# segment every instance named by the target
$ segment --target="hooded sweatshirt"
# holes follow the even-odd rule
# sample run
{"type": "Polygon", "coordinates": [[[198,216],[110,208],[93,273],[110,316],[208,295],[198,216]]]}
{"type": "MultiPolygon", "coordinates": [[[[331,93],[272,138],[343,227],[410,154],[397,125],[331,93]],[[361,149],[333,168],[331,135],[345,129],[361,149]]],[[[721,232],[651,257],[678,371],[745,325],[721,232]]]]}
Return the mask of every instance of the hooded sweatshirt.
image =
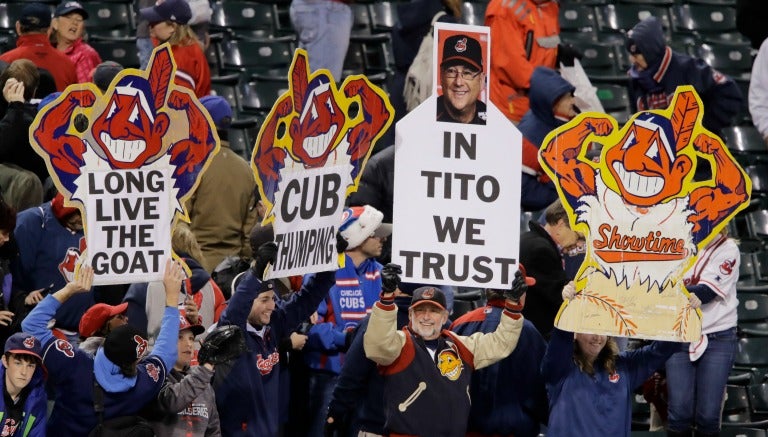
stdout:
{"type": "MultiPolygon", "coordinates": [[[[29,391],[22,407],[23,415],[23,419],[18,425],[15,436],[26,437],[46,437],[46,431],[45,425],[46,421],[47,401],[44,380],[44,371],[41,365],[37,365],[31,380],[25,389],[29,391]]],[[[4,424],[8,410],[5,404],[4,396],[0,396],[0,424],[4,424]]],[[[6,369],[5,366],[0,366],[0,380],[4,385],[6,369]]]]}
{"type": "Polygon", "coordinates": [[[670,104],[676,88],[681,85],[692,85],[698,93],[704,106],[703,126],[718,135],[721,129],[730,125],[733,118],[740,110],[743,104],[743,97],[738,87],[732,79],[714,69],[701,59],[674,52],[666,45],[662,25],[656,17],[649,17],[639,23],[630,31],[626,46],[630,53],[641,53],[649,66],[644,71],[638,71],[634,65],[629,71],[631,79],[630,88],[631,100],[633,112],[651,109],[666,109],[670,104]]]}

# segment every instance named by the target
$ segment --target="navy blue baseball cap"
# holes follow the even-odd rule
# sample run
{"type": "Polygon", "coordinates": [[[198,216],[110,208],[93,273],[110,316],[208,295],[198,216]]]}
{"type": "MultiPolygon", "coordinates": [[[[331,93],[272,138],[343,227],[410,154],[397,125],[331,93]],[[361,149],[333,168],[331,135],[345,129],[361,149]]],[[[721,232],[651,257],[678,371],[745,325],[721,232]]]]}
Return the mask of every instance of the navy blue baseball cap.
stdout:
{"type": "Polygon", "coordinates": [[[150,7],[140,9],[139,13],[141,18],[146,20],[150,23],[157,23],[165,21],[170,21],[182,24],[186,24],[190,21],[192,14],[189,4],[184,0],[166,0],[161,3],[150,7]]]}
{"type": "Polygon", "coordinates": [[[59,17],[68,14],[72,12],[76,12],[80,14],[84,19],[88,19],[89,15],[82,5],[76,1],[64,1],[55,8],[54,17],[59,17]]]}

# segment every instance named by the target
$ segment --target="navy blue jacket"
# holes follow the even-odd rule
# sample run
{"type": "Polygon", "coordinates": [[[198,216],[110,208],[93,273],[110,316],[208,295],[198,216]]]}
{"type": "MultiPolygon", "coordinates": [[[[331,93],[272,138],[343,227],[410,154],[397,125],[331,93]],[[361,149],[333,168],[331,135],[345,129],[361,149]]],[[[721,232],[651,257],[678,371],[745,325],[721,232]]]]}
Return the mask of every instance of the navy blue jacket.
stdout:
{"type": "Polygon", "coordinates": [[[227,308],[220,317],[219,325],[237,325],[244,331],[248,350],[231,364],[217,366],[213,382],[220,419],[222,435],[234,437],[239,436],[266,437],[277,435],[279,423],[280,391],[280,373],[278,344],[314,312],[334,282],[334,272],[318,273],[304,283],[301,290],[293,295],[288,302],[274,310],[263,337],[248,329],[248,318],[253,302],[261,292],[261,282],[248,270],[243,276],[231,298],[227,308]]]}
{"type": "MultiPolygon", "coordinates": [[[[543,379],[539,370],[546,348],[544,339],[531,322],[526,320],[520,335],[517,346],[508,357],[488,367],[478,370],[473,373],[470,391],[472,401],[467,431],[488,435],[513,435],[517,437],[535,437],[539,434],[540,424],[547,422],[547,399],[543,379]]],[[[495,331],[499,323],[504,306],[504,300],[491,300],[486,307],[475,309],[456,320],[450,328],[459,335],[468,336],[478,332],[487,333],[495,331]]]]}
{"type": "MultiPolygon", "coordinates": [[[[27,386],[30,390],[23,407],[23,418],[17,429],[15,436],[26,437],[46,437],[46,424],[47,398],[44,381],[43,369],[39,364],[36,368],[32,378],[27,386]]],[[[0,395],[0,428],[5,422],[7,410],[4,399],[4,396],[0,395]]],[[[6,369],[5,366],[0,366],[0,380],[4,385],[6,369]]]]}

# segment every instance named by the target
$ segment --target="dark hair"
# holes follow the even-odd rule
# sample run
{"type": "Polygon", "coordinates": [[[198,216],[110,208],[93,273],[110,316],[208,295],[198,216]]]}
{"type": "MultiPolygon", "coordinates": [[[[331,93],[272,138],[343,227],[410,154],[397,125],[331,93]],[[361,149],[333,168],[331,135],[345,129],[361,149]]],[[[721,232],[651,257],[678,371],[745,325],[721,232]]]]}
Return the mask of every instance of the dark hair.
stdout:
{"type": "Polygon", "coordinates": [[[41,364],[35,356],[27,354],[19,354],[11,352],[5,352],[4,355],[7,361],[13,359],[17,359],[25,363],[32,363],[37,365],[41,364]]]}
{"type": "Polygon", "coordinates": [[[25,88],[24,91],[24,99],[28,101],[32,99],[39,84],[40,78],[40,73],[37,66],[31,61],[27,59],[17,59],[10,64],[0,75],[0,88],[5,86],[5,84],[9,78],[13,78],[23,83],[25,88]]]}
{"type": "Polygon", "coordinates": [[[8,231],[9,233],[13,233],[15,228],[16,222],[16,210],[6,202],[0,193],[0,231],[8,231]]]}
{"type": "Polygon", "coordinates": [[[130,378],[136,376],[138,372],[137,371],[137,367],[138,361],[130,363],[124,364],[119,365],[120,372],[125,376],[130,378]]]}
{"type": "Polygon", "coordinates": [[[544,214],[545,216],[546,223],[551,225],[555,225],[562,219],[570,227],[568,215],[560,199],[558,199],[547,207],[544,214]]]}
{"type": "Polygon", "coordinates": [[[594,363],[589,361],[582,351],[577,341],[574,341],[574,361],[581,371],[590,375],[594,375],[594,369],[593,365],[596,363],[601,363],[603,367],[609,375],[616,372],[616,363],[619,353],[619,349],[617,344],[613,337],[608,337],[604,346],[594,361],[594,363]]]}

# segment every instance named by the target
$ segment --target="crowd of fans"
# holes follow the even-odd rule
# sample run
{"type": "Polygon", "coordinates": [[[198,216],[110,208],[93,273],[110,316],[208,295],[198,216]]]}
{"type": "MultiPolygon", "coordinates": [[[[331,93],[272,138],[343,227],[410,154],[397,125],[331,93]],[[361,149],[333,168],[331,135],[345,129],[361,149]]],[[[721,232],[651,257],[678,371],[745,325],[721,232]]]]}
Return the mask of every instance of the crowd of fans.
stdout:
{"type": "MultiPolygon", "coordinates": [[[[423,435],[519,436],[629,435],[632,393],[655,372],[667,373],[669,392],[668,429],[670,435],[718,435],[724,384],[736,349],[735,280],[706,267],[735,259],[731,267],[738,277],[738,247],[725,234],[712,241],[686,281],[693,306],[701,306],[704,315],[702,340],[689,346],[657,341],[630,351],[621,339],[560,331],[552,325],[563,299],[574,299],[573,276],[584,255],[584,236],[572,230],[553,183],[543,172],[536,155],[547,133],[578,115],[573,86],[557,73],[560,62],[572,65],[580,53],[559,40],[557,0],[489,0],[485,19],[493,40],[490,66],[463,53],[439,66],[444,94],[438,102],[438,120],[482,124],[478,96],[487,73],[493,78],[486,96],[524,133],[521,209],[543,213],[521,236],[520,267],[509,290],[483,290],[483,306],[450,321],[454,288],[401,283],[399,267],[388,263],[392,215],[394,148],[390,145],[371,159],[339,227],[337,246],[347,262],[340,270],[274,280],[262,279],[276,252],[271,227],[258,224],[265,214],[249,164],[229,149],[227,134],[234,112],[225,99],[211,94],[211,73],[203,51],[208,43],[205,21],[188,0],[139,1],[137,37],[143,67],[154,45],[169,42],[177,68],[175,83],[191,89],[211,116],[221,140],[221,149],[208,168],[187,205],[191,223],[177,225],[171,241],[180,262],[168,260],[162,282],[92,287],[93,269],[75,266],[86,244],[80,210],[67,207],[51,182],[44,161],[29,145],[29,130],[38,111],[72,84],[92,82],[104,92],[123,67],[101,57],[84,39],[89,14],[79,2],[63,0],[52,12],[46,4],[28,3],[16,18],[17,48],[0,54],[0,284],[0,344],[5,344],[0,369],[0,436],[70,436],[107,435],[122,427],[157,436],[423,435]],[[205,340],[209,332],[242,340],[243,346],[225,360],[212,351],[216,342],[205,340]],[[451,95],[470,93],[470,106],[459,108],[451,95]]],[[[696,58],[674,52],[665,41],[661,22],[650,16],[628,33],[625,47],[633,64],[628,73],[634,110],[666,109],[677,85],[693,84],[705,103],[704,127],[716,133],[729,124],[744,99],[732,80],[696,58]]],[[[340,80],[353,20],[348,2],[333,0],[293,0],[289,15],[312,68],[327,68],[340,80]]],[[[390,90],[397,120],[406,113],[402,93],[405,75],[437,12],[444,11],[439,21],[460,22],[461,0],[414,0],[398,3],[398,21],[392,35],[396,69],[390,90]]],[[[765,136],[763,101],[765,43],[757,59],[750,96],[755,122],[765,136]]]]}

